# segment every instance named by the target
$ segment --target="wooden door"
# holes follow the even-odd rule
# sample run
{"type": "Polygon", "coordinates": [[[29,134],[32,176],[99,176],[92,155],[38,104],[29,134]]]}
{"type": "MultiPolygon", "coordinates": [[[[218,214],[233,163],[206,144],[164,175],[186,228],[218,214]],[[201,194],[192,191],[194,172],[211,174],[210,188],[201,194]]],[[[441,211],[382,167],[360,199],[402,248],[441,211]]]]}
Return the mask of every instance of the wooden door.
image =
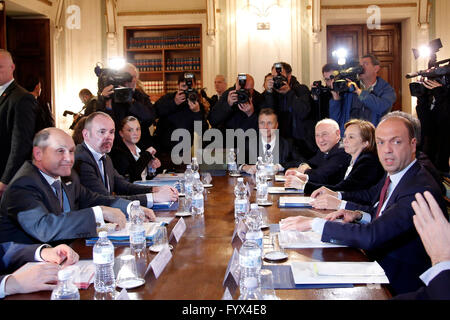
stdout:
{"type": "Polygon", "coordinates": [[[28,19],[15,19],[7,18],[7,36],[8,51],[12,54],[16,67],[14,76],[18,83],[23,87],[29,76],[35,76],[41,79],[42,92],[39,99],[42,104],[51,103],[51,70],[50,47],[50,30],[49,19],[42,19],[38,18],[28,19]]]}
{"type": "Polygon", "coordinates": [[[357,60],[362,56],[366,54],[372,54],[376,56],[380,62],[381,69],[378,75],[389,83],[396,91],[397,99],[391,110],[401,110],[402,103],[401,86],[401,28],[400,24],[382,24],[380,29],[369,30],[366,25],[331,25],[327,26],[327,34],[328,62],[334,62],[332,55],[333,51],[344,46],[349,52],[349,59],[353,60],[357,60]]]}

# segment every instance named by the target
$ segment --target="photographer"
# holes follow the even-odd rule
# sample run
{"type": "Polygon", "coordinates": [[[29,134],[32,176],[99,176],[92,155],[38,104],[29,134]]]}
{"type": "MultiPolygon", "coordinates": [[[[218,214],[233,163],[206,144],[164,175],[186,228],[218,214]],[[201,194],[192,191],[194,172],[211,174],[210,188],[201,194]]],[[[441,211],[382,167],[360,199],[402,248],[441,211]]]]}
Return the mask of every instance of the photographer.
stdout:
{"type": "Polygon", "coordinates": [[[248,74],[239,74],[233,87],[228,88],[221,96],[221,97],[211,110],[208,119],[212,127],[220,129],[224,134],[226,129],[241,129],[245,131],[248,129],[258,129],[258,114],[263,102],[262,95],[254,89],[254,78],[248,74]]]}
{"type": "Polygon", "coordinates": [[[422,127],[421,144],[421,150],[426,153],[438,170],[445,173],[449,173],[450,139],[450,135],[447,129],[450,119],[449,111],[450,109],[450,91],[448,86],[444,86],[437,81],[429,79],[423,79],[422,85],[427,89],[424,94],[418,96],[416,111],[422,127]]]}
{"type": "Polygon", "coordinates": [[[276,63],[272,67],[272,78],[269,77],[267,81],[267,89],[264,94],[265,103],[264,107],[273,108],[278,116],[280,132],[280,136],[286,139],[292,140],[294,146],[302,151],[303,158],[309,158],[314,155],[317,148],[314,143],[314,122],[311,111],[311,99],[310,92],[307,86],[300,84],[292,73],[292,67],[288,64],[284,62],[276,63]]]}
{"type": "Polygon", "coordinates": [[[204,105],[200,102],[201,96],[197,90],[193,87],[196,83],[194,74],[188,73],[185,74],[181,73],[178,79],[178,90],[174,92],[166,94],[156,101],[155,106],[158,119],[155,135],[159,145],[155,146],[158,151],[159,157],[164,166],[171,163],[171,149],[181,141],[171,141],[172,132],[178,129],[185,129],[189,131],[191,136],[191,145],[192,145],[194,129],[194,121],[202,121],[202,131],[208,130],[208,125],[206,121],[204,105]]]}
{"type": "MultiPolygon", "coordinates": [[[[380,69],[380,63],[375,56],[369,54],[362,57],[360,62],[363,69],[363,73],[359,75],[360,83],[361,88],[355,81],[346,81],[349,88],[348,92],[341,93],[331,90],[332,98],[329,104],[329,109],[330,117],[338,122],[342,132],[344,132],[344,124],[351,119],[359,119],[371,121],[376,127],[383,116],[389,112],[396,99],[396,95],[394,89],[385,81],[376,75],[380,69]]],[[[335,80],[330,80],[334,84],[335,80]]]]}
{"type": "MultiPolygon", "coordinates": [[[[138,146],[142,149],[146,149],[154,144],[152,136],[150,135],[149,128],[155,120],[155,111],[148,95],[144,91],[136,89],[136,85],[139,75],[137,69],[133,64],[127,63],[120,71],[113,71],[109,69],[102,69],[99,75],[99,93],[97,111],[102,111],[110,115],[113,119],[117,128],[120,127],[121,121],[128,116],[133,116],[137,118],[141,124],[142,128],[142,136],[138,146]]],[[[119,139],[118,131],[116,131],[116,138],[119,139]]]]}
{"type": "Polygon", "coordinates": [[[327,63],[322,68],[322,73],[325,84],[323,87],[321,81],[314,81],[311,88],[311,94],[315,106],[313,110],[316,119],[319,121],[326,118],[329,118],[329,102],[332,97],[331,90],[333,86],[332,78],[334,77],[333,75],[337,73],[339,69],[339,65],[332,63],[327,63]]]}

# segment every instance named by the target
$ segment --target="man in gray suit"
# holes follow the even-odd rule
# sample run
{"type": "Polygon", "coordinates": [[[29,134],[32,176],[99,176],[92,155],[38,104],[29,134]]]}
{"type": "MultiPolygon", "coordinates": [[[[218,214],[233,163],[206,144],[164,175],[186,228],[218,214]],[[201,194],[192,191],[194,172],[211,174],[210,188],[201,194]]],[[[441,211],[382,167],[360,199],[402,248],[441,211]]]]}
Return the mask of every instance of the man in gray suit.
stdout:
{"type": "MultiPolygon", "coordinates": [[[[26,161],[13,178],[0,203],[0,242],[14,241],[20,243],[48,243],[79,238],[93,237],[97,235],[97,224],[102,225],[107,221],[117,224],[120,229],[124,228],[130,201],[110,196],[104,196],[90,191],[82,186],[76,173],[72,170],[75,146],[72,138],[61,129],[53,128],[46,128],[36,134],[33,143],[33,162],[26,161]]],[[[142,207],[147,217],[154,221],[155,217],[152,210],[142,207]]]]}
{"type": "Polygon", "coordinates": [[[11,180],[23,163],[31,157],[32,143],[35,130],[37,104],[33,95],[17,84],[13,77],[15,67],[10,53],[6,50],[0,49],[0,148],[1,152],[0,157],[0,199],[11,180]]]}

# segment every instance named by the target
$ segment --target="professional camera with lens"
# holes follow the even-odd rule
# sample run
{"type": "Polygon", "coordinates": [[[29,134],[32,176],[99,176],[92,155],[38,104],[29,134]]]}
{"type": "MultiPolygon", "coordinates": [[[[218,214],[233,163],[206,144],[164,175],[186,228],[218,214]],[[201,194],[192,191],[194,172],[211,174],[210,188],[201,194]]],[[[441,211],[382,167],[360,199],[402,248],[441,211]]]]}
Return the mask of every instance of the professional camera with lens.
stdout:
{"type": "Polygon", "coordinates": [[[248,102],[250,98],[250,94],[249,90],[245,89],[247,78],[246,74],[238,74],[238,76],[239,90],[236,91],[238,100],[237,103],[241,104],[246,103],[248,102]]]}
{"type": "MultiPolygon", "coordinates": [[[[437,61],[437,53],[439,49],[443,47],[440,39],[435,39],[430,42],[428,46],[430,49],[431,55],[428,64],[428,70],[422,70],[412,73],[408,73],[405,78],[409,79],[414,78],[420,76],[427,79],[436,81],[441,84],[445,87],[450,87],[450,59],[440,60],[442,61],[437,61]]],[[[418,81],[409,84],[411,96],[420,97],[428,93],[429,90],[424,86],[422,82],[418,81]]],[[[420,55],[418,49],[413,49],[413,52],[415,59],[418,59],[420,55]]]]}
{"type": "Polygon", "coordinates": [[[185,73],[184,76],[184,80],[187,87],[188,87],[184,92],[185,95],[187,100],[191,100],[189,101],[194,102],[198,100],[198,95],[197,91],[193,88],[194,76],[192,73],[185,73]]]}
{"type": "Polygon", "coordinates": [[[311,94],[314,100],[316,100],[322,95],[326,93],[330,92],[330,88],[326,87],[328,86],[323,86],[321,80],[316,80],[318,81],[314,81],[312,86],[311,89],[311,94]]]}
{"type": "Polygon", "coordinates": [[[329,77],[334,79],[333,86],[332,90],[339,93],[344,92],[353,92],[352,88],[348,86],[348,83],[347,79],[358,84],[359,80],[359,75],[364,73],[364,69],[361,65],[353,66],[339,70],[337,74],[329,77]]]}
{"type": "Polygon", "coordinates": [[[284,82],[288,83],[288,79],[284,76],[281,74],[282,70],[282,64],[280,63],[275,63],[274,68],[275,66],[275,70],[277,73],[277,75],[273,77],[273,86],[275,89],[279,89],[284,86],[284,82]]]}
{"type": "Polygon", "coordinates": [[[127,72],[123,72],[111,69],[105,68],[101,68],[98,63],[94,70],[94,71],[98,78],[98,89],[101,94],[104,88],[112,84],[114,88],[113,90],[114,92],[112,97],[106,99],[112,98],[115,103],[131,103],[133,94],[133,89],[126,87],[126,83],[131,82],[133,77],[127,72]]]}

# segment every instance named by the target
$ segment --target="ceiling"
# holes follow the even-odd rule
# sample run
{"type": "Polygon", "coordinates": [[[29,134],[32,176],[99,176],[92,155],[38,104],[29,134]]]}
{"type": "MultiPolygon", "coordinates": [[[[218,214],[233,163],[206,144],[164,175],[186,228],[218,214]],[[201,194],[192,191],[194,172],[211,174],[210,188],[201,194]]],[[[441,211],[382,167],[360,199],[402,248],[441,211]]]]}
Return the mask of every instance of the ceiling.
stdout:
{"type": "Polygon", "coordinates": [[[11,1],[5,0],[6,14],[7,16],[12,17],[17,17],[36,16],[40,16],[42,15],[28,8],[22,6],[16,3],[11,1]]]}

